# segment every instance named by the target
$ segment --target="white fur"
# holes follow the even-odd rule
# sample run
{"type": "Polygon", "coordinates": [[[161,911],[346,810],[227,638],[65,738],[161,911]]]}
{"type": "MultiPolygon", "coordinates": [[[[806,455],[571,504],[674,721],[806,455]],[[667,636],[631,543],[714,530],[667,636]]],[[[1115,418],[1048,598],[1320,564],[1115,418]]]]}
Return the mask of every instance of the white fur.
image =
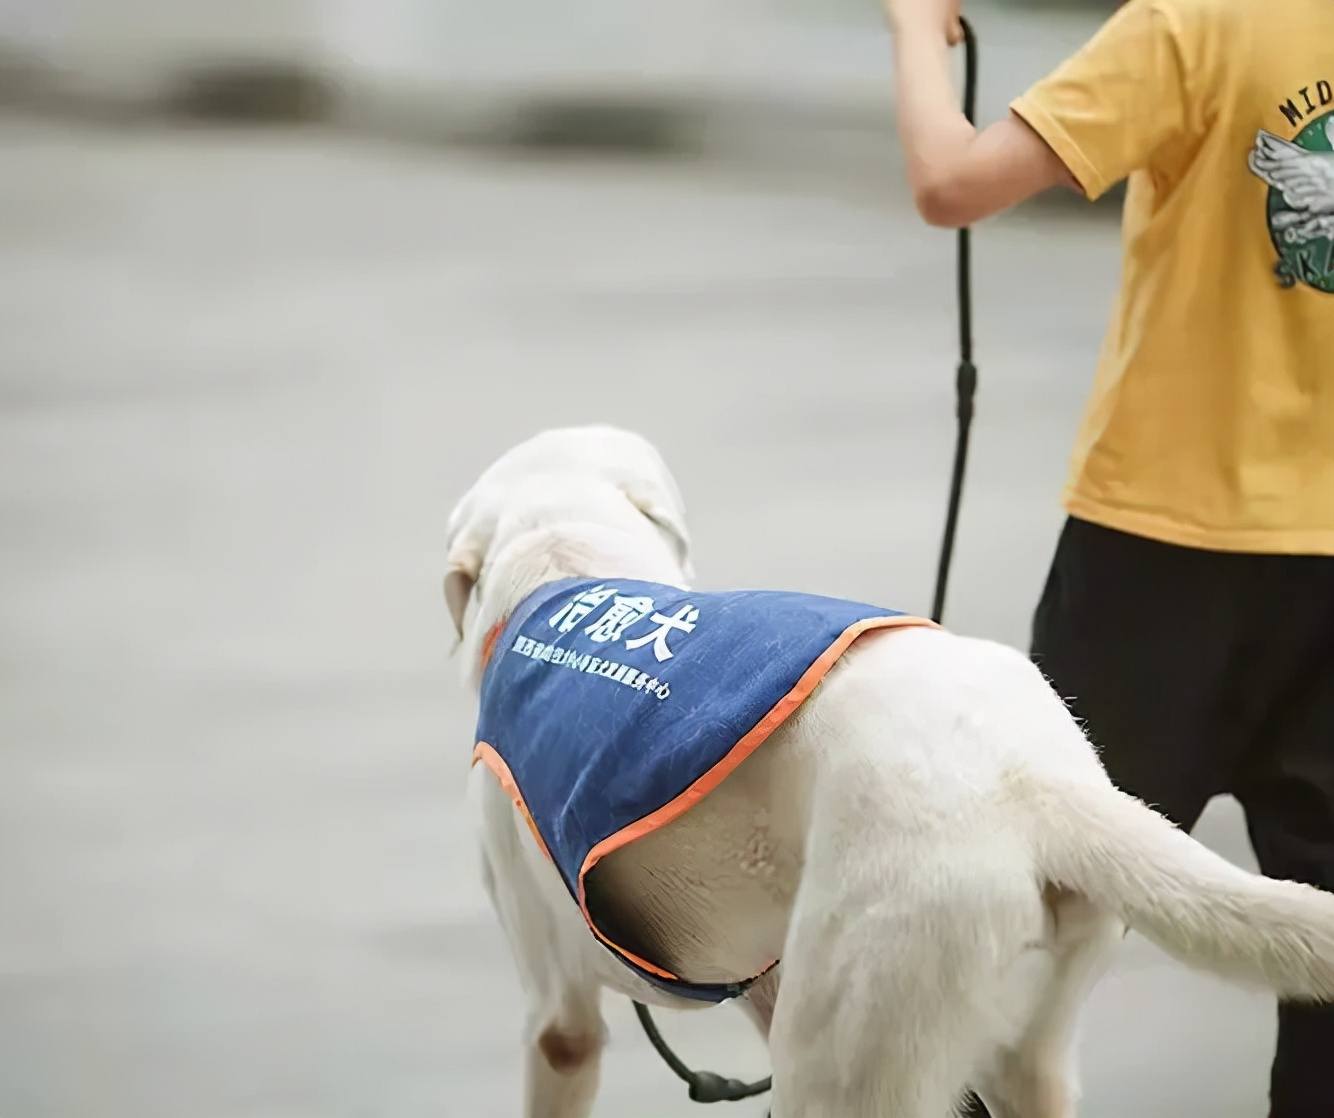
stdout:
{"type": "MultiPolygon", "coordinates": [[[[775,1077],[774,1118],[945,1118],[968,1086],[980,1092],[995,1118],[1072,1118],[1077,1101],[1072,1042],[1080,1007],[1127,923],[1188,963],[1300,998],[1334,998],[1334,896],[1250,875],[1230,865],[1112,786],[1067,709],[1027,659],[1010,648],[921,628],[869,634],[854,645],[808,702],[710,797],[678,821],[609,857],[600,869],[637,923],[670,945],[674,971],[696,981],[734,980],[756,973],[777,956],[783,965],[750,991],[746,1007],[770,1041],[775,1077]]],[[[538,585],[565,576],[638,578],[686,585],[689,547],[680,495],[656,452],[639,437],[604,427],[548,432],[504,455],[465,497],[451,519],[447,584],[469,679],[476,683],[484,635],[538,585]]],[[[476,766],[469,787],[479,820],[484,874],[529,999],[526,1104],[528,1118],[580,1118],[591,1111],[603,1034],[598,1002],[603,987],[652,1003],[690,1007],[641,981],[594,940],[558,878],[487,769],[476,766]]]]}

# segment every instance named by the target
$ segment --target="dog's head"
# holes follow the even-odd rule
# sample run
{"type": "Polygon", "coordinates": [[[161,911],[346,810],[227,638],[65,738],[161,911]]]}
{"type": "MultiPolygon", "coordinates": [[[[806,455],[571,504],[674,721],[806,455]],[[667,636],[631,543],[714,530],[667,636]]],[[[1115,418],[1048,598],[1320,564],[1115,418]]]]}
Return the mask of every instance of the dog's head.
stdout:
{"type": "Polygon", "coordinates": [[[513,448],[493,463],[460,501],[449,518],[444,596],[472,674],[488,627],[500,621],[529,592],[548,577],[577,574],[635,577],[684,582],[692,577],[684,505],[676,483],[655,448],[641,436],[608,426],[549,430],[513,448]],[[624,569],[594,569],[600,564],[624,565],[624,569]]]}

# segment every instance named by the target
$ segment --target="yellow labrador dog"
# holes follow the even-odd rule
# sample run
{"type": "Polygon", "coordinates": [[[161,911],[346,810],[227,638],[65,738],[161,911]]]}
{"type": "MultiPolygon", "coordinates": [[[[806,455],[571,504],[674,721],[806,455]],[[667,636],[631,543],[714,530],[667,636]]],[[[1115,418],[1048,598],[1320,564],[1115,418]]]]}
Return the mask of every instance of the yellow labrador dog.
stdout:
{"type": "MultiPolygon", "coordinates": [[[[944,1118],[969,1086],[983,1097],[994,1118],[1071,1118],[1078,1094],[1072,1049],[1079,1008],[1127,924],[1188,964],[1300,999],[1334,999],[1334,896],[1242,872],[1113,787],[1063,703],[1023,655],[999,645],[922,627],[869,632],[855,642],[798,710],[696,807],[605,859],[598,873],[598,902],[612,921],[673,973],[698,983],[729,983],[764,973],[740,1001],[768,1038],[774,1066],[774,1118],[944,1118]]],[[[499,626],[538,588],[564,578],[636,579],[687,587],[691,578],[685,513],[677,488],[655,449],[633,434],[604,427],[545,432],[499,458],[461,501],[449,521],[446,593],[468,678],[477,687],[499,626]]],[[[592,1109],[604,1032],[598,1005],[602,988],[659,1005],[692,1005],[644,978],[596,938],[509,789],[481,763],[473,767],[469,795],[478,813],[484,878],[509,941],[529,1004],[525,1113],[531,1118],[580,1118],[592,1109]]]]}

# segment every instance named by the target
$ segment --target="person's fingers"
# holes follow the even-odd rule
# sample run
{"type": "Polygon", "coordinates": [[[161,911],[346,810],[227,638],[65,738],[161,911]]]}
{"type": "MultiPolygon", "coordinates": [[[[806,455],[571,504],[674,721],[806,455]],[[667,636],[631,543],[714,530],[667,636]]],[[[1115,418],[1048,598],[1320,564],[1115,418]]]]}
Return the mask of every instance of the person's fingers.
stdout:
{"type": "Polygon", "coordinates": [[[963,42],[965,38],[961,21],[958,16],[951,16],[947,26],[947,41],[951,47],[957,46],[963,42]]]}

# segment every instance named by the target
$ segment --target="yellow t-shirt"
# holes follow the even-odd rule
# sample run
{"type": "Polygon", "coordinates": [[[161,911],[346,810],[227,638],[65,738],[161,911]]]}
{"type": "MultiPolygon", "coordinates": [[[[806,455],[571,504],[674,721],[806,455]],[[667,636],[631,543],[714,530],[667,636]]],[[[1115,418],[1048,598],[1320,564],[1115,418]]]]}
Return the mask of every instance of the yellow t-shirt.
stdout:
{"type": "Polygon", "coordinates": [[[1071,514],[1106,526],[1177,544],[1229,551],[1334,554],[1334,0],[1130,0],[1086,47],[1011,106],[1053,149],[1092,199],[1129,175],[1124,221],[1124,276],[1064,498],[1071,514]]]}

